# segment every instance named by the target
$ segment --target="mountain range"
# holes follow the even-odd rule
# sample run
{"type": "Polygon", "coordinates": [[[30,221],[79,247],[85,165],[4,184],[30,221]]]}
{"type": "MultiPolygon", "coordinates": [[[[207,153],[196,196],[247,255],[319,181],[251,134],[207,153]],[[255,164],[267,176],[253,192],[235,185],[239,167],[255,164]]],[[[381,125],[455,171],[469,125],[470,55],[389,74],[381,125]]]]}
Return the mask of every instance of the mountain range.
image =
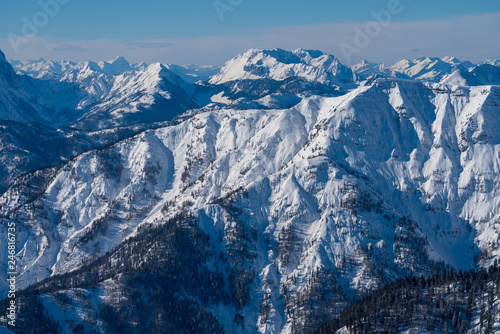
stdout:
{"type": "MultiPolygon", "coordinates": [[[[52,330],[64,332],[118,332],[128,327],[131,332],[262,333],[307,333],[343,314],[343,310],[373,291],[401,278],[426,276],[491,267],[500,256],[500,72],[498,60],[474,64],[451,57],[404,60],[390,66],[365,62],[348,68],[333,56],[318,51],[250,50],[231,59],[222,68],[160,64],[130,64],[122,57],[106,62],[31,61],[10,63],[0,53],[0,235],[5,239],[8,223],[15,223],[19,262],[17,282],[20,294],[34,308],[22,310],[23,321],[33,317],[52,330]]],[[[0,271],[0,297],[7,296],[6,270],[0,271]]],[[[0,263],[6,266],[7,248],[0,250],[0,263]]],[[[490,305],[500,310],[500,299],[494,296],[490,305]]],[[[480,315],[472,315],[468,325],[473,328],[480,315]]],[[[344,323],[334,330],[350,331],[344,323]]],[[[500,328],[500,320],[491,322],[492,328],[500,328]]]]}

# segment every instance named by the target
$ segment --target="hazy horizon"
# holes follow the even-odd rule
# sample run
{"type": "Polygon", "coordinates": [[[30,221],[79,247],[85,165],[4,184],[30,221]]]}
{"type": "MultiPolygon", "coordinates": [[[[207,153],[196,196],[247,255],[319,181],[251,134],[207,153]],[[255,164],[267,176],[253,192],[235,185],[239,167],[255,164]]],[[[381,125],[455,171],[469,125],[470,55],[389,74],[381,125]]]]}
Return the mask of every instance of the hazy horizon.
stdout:
{"type": "Polygon", "coordinates": [[[280,0],[269,3],[263,1],[225,0],[204,1],[197,4],[153,0],[139,6],[130,0],[101,3],[91,0],[84,4],[69,0],[41,0],[28,5],[15,2],[6,5],[7,16],[0,24],[0,48],[8,58],[23,61],[42,58],[52,60],[93,61],[110,60],[122,55],[131,63],[143,62],[157,62],[179,64],[221,65],[236,55],[251,48],[262,49],[280,48],[291,51],[298,48],[318,50],[335,55],[343,64],[352,65],[364,60],[380,63],[393,63],[401,59],[453,56],[473,62],[500,57],[500,45],[495,42],[500,31],[500,2],[482,1],[473,3],[462,1],[445,1],[441,2],[401,0],[361,1],[354,3],[322,2],[318,0],[306,3],[280,0]]]}

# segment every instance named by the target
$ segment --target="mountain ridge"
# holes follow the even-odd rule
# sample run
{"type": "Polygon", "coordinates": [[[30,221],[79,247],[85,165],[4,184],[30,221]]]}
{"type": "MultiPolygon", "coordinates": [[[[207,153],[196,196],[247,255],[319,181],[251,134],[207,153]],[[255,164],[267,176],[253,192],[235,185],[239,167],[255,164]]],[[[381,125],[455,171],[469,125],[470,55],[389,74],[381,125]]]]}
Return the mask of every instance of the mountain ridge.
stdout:
{"type": "MultiPolygon", "coordinates": [[[[187,321],[176,325],[170,322],[179,309],[201,316],[211,328],[232,333],[299,333],[314,330],[325,321],[334,319],[349,303],[399,278],[430,275],[444,271],[490,267],[500,256],[500,117],[500,85],[467,86],[476,78],[488,79],[490,64],[477,65],[470,72],[432,72],[445,63],[449,71],[458,60],[424,58],[419,62],[399,62],[402,78],[372,76],[350,88],[328,84],[325,69],[338,67],[334,58],[316,51],[274,49],[269,52],[248,51],[251,66],[239,79],[215,84],[188,81],[160,62],[114,75],[97,70],[89,63],[78,64],[60,78],[44,80],[17,74],[5,61],[0,97],[11,98],[13,88],[33,93],[71,87],[77,92],[82,114],[55,129],[35,123],[0,121],[0,135],[5,146],[0,166],[11,171],[21,168],[10,160],[20,157],[34,163],[22,175],[13,173],[0,197],[0,235],[5,235],[8,223],[16,222],[20,275],[16,278],[19,290],[63,277],[75,277],[74,283],[33,296],[43,306],[34,311],[56,317],[66,326],[73,322],[85,330],[96,330],[95,311],[108,317],[107,330],[112,330],[123,304],[155,315],[155,326],[195,326],[187,321]],[[160,309],[150,308],[156,287],[166,290],[176,306],[162,300],[160,309]],[[285,78],[286,69],[307,68],[302,74],[285,78]],[[82,312],[60,316],[67,304],[82,312]],[[188,272],[190,280],[180,280],[173,268],[188,272]],[[201,270],[206,280],[197,285],[195,270],[201,270]],[[176,292],[169,291],[162,281],[175,282],[176,292]],[[43,155],[56,142],[61,149],[43,155]],[[92,268],[93,275],[82,274],[81,268],[92,268]],[[142,303],[138,295],[150,296],[142,303]],[[282,99],[269,108],[271,101],[282,99]]],[[[0,271],[0,296],[7,294],[5,273],[0,271]]],[[[0,262],[6,263],[7,251],[0,248],[0,262]]],[[[233,59],[239,69],[246,67],[239,57],[233,59]]],[[[124,325],[136,320],[119,318],[124,325]]],[[[219,73],[227,74],[232,62],[219,73]]]]}
{"type": "MultiPolygon", "coordinates": [[[[185,211],[196,213],[198,226],[209,236],[212,247],[227,255],[238,270],[236,274],[255,295],[239,303],[246,327],[263,332],[288,333],[292,330],[292,311],[312,328],[316,323],[312,314],[295,303],[304,295],[313,303],[320,303],[308,282],[311,277],[334,277],[336,283],[330,285],[321,280],[324,292],[341,304],[397,277],[409,275],[427,275],[447,265],[465,269],[480,263],[487,267],[499,253],[499,247],[490,239],[495,236],[497,209],[494,204],[499,195],[496,181],[489,175],[489,165],[498,166],[498,155],[486,154],[490,160],[482,162],[486,152],[497,150],[498,132],[493,114],[500,95],[497,88],[472,87],[468,89],[396,79],[379,79],[344,96],[331,98],[309,97],[293,108],[281,110],[246,110],[218,109],[197,114],[177,125],[146,131],[110,147],[87,152],[47,175],[47,184],[33,202],[22,202],[16,192],[24,188],[22,183],[4,194],[0,200],[3,216],[26,222],[26,233],[20,234],[25,255],[22,262],[28,269],[18,277],[19,287],[26,287],[37,279],[70,272],[83,264],[97,259],[145,226],[185,211]],[[267,321],[259,322],[260,315],[254,311],[266,295],[269,312],[267,321]],[[279,298],[286,298],[288,308],[282,308],[279,298]]],[[[233,306],[229,303],[214,314],[223,323],[233,306]]],[[[331,311],[332,304],[325,304],[323,312],[331,311]]]]}

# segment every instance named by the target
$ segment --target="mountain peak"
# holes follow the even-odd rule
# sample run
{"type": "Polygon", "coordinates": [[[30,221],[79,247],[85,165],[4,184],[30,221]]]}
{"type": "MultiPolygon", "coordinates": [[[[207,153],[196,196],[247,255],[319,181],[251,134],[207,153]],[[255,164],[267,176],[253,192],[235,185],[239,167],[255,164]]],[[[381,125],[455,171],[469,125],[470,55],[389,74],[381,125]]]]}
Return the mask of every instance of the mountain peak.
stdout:
{"type": "Polygon", "coordinates": [[[172,83],[179,84],[182,80],[180,77],[163,64],[158,62],[157,63],[153,63],[148,66],[143,72],[149,77],[152,78],[165,79],[171,82],[172,83]]]}
{"type": "Polygon", "coordinates": [[[480,63],[481,64],[487,64],[495,66],[500,67],[500,61],[498,59],[494,59],[492,60],[486,60],[480,63]]]}
{"type": "Polygon", "coordinates": [[[362,60],[361,62],[352,66],[353,67],[360,67],[370,65],[379,65],[376,63],[365,60],[362,60]]]}
{"type": "Polygon", "coordinates": [[[441,58],[441,60],[447,63],[454,65],[462,63],[459,59],[453,56],[448,56],[441,58]]]}
{"type": "Polygon", "coordinates": [[[458,69],[449,75],[445,76],[443,80],[441,82],[444,84],[449,85],[462,86],[466,86],[469,84],[467,80],[465,73],[463,72],[459,69],[458,69]]]}
{"type": "Polygon", "coordinates": [[[168,69],[165,66],[159,62],[157,62],[149,65],[146,69],[147,71],[156,72],[160,73],[161,72],[168,69]]]}
{"type": "Polygon", "coordinates": [[[308,55],[313,58],[318,58],[326,54],[319,50],[309,50],[300,48],[293,51],[291,52],[297,55],[308,55]]]}
{"type": "Polygon", "coordinates": [[[293,63],[300,63],[300,58],[293,53],[279,48],[272,49],[267,49],[261,50],[253,49],[249,50],[250,59],[255,58],[264,59],[271,58],[280,63],[290,64],[293,63]]]}
{"type": "Polygon", "coordinates": [[[132,65],[131,65],[133,69],[138,70],[136,71],[141,71],[145,69],[149,66],[149,64],[144,62],[139,62],[141,63],[136,63],[132,65]]]}
{"type": "Polygon", "coordinates": [[[121,65],[130,65],[128,61],[122,56],[118,56],[114,59],[106,62],[106,63],[116,65],[120,64],[121,65]]]}
{"type": "Polygon", "coordinates": [[[320,51],[298,49],[293,51],[288,51],[278,48],[265,50],[251,49],[239,55],[227,62],[221,69],[218,74],[212,77],[209,82],[212,84],[221,84],[237,80],[244,80],[269,79],[280,81],[293,77],[299,77],[308,81],[331,84],[338,82],[349,82],[353,80],[353,76],[352,71],[340,63],[334,56],[325,54],[320,51]]]}
{"type": "Polygon", "coordinates": [[[129,63],[124,57],[120,56],[119,56],[113,60],[107,61],[102,61],[98,63],[98,65],[105,73],[114,75],[118,75],[128,71],[133,70],[129,63]]]}

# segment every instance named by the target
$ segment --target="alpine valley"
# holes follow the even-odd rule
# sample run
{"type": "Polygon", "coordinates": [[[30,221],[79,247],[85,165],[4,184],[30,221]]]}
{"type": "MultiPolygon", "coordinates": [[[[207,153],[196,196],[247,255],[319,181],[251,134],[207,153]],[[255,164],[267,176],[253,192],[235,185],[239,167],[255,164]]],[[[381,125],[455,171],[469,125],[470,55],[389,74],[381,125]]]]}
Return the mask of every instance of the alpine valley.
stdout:
{"type": "MultiPolygon", "coordinates": [[[[500,61],[490,60],[475,64],[452,57],[405,60],[389,65],[364,62],[348,68],[333,56],[316,50],[247,50],[220,67],[164,64],[130,64],[122,56],[111,61],[76,63],[68,61],[8,61],[0,51],[0,239],[8,240],[9,226],[15,226],[19,318],[14,333],[270,333],[447,332],[453,333],[500,332],[500,282],[497,263],[500,256],[500,61]],[[393,311],[406,300],[414,301],[403,315],[393,311]],[[395,322],[396,316],[410,318],[395,322]]],[[[2,240],[0,264],[0,309],[8,306],[8,248],[2,240]]],[[[0,321],[7,328],[5,315],[0,321]]]]}

